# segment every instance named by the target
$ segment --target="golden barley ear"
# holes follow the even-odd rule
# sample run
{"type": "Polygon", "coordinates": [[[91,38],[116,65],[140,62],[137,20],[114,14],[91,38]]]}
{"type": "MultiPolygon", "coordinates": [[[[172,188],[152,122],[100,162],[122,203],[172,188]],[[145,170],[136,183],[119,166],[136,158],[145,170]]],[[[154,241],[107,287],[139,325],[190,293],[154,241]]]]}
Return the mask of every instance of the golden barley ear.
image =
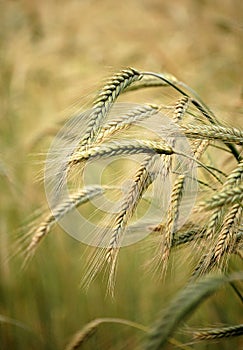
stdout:
{"type": "Polygon", "coordinates": [[[187,96],[183,96],[183,97],[179,99],[176,103],[174,111],[173,118],[172,119],[177,123],[178,123],[182,120],[188,109],[190,102],[190,98],[187,96]]]}
{"type": "Polygon", "coordinates": [[[185,180],[185,175],[179,175],[175,181],[171,193],[169,206],[166,213],[166,217],[165,222],[162,222],[153,229],[159,233],[159,242],[157,246],[154,258],[151,261],[151,268],[156,271],[160,276],[164,277],[166,273],[168,267],[168,263],[172,247],[175,241],[175,235],[177,231],[178,220],[181,200],[183,196],[183,191],[185,180]]]}
{"type": "Polygon", "coordinates": [[[57,222],[71,211],[79,207],[93,198],[104,193],[105,187],[95,185],[93,186],[88,186],[72,194],[65,200],[64,200],[53,209],[51,213],[44,217],[42,221],[35,227],[28,234],[30,241],[27,246],[24,250],[23,254],[25,254],[24,265],[28,262],[33,255],[43,239],[47,236],[51,229],[57,222]]]}
{"type": "Polygon", "coordinates": [[[101,127],[96,139],[96,143],[99,143],[105,141],[115,135],[124,130],[128,129],[137,122],[146,119],[150,118],[152,116],[157,114],[159,110],[159,106],[153,105],[146,105],[144,106],[139,106],[132,109],[127,113],[119,118],[117,118],[108,122],[101,127]]]}
{"type": "Polygon", "coordinates": [[[229,326],[225,327],[205,328],[195,331],[192,332],[192,336],[193,338],[196,342],[201,341],[216,340],[224,338],[229,338],[233,337],[242,336],[243,334],[243,324],[238,324],[240,325],[229,326]]]}
{"type": "Polygon", "coordinates": [[[76,164],[84,162],[88,160],[95,160],[103,158],[111,157],[115,156],[137,154],[145,153],[152,154],[165,154],[170,155],[174,153],[173,149],[163,140],[156,141],[142,140],[121,140],[117,141],[112,141],[105,143],[99,144],[96,146],[91,147],[86,150],[76,151],[72,156],[70,160],[70,164],[76,164]]]}
{"type": "Polygon", "coordinates": [[[182,129],[186,135],[187,137],[192,138],[200,139],[213,140],[217,140],[223,142],[233,143],[235,144],[242,145],[243,143],[243,132],[240,130],[236,128],[226,127],[224,127],[220,125],[199,125],[187,124],[182,127],[182,129]]]}

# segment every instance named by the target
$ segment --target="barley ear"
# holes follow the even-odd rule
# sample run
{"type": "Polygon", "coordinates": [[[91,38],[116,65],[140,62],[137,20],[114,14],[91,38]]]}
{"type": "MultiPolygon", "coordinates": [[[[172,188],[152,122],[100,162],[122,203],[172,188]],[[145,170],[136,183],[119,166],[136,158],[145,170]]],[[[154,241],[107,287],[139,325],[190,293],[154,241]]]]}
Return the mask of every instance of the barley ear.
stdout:
{"type": "Polygon", "coordinates": [[[137,122],[151,117],[152,116],[158,113],[159,107],[155,105],[144,105],[146,106],[142,106],[136,107],[132,109],[127,113],[119,118],[112,120],[105,124],[104,125],[100,130],[98,135],[96,139],[96,143],[99,143],[104,141],[110,138],[114,135],[117,134],[122,131],[127,129],[137,122]]]}
{"type": "Polygon", "coordinates": [[[137,171],[134,177],[133,182],[129,190],[127,195],[123,199],[120,210],[115,219],[110,241],[107,250],[106,256],[106,260],[110,265],[109,286],[112,286],[112,279],[113,281],[116,269],[116,264],[118,252],[126,229],[129,221],[132,217],[137,207],[140,200],[145,192],[152,183],[157,176],[157,172],[150,172],[150,170],[156,162],[158,158],[155,156],[146,158],[137,171]]]}
{"type": "Polygon", "coordinates": [[[223,338],[235,337],[243,335],[243,324],[239,324],[241,325],[230,326],[228,327],[212,328],[199,330],[192,333],[193,339],[197,341],[207,340],[215,340],[223,338]]]}
{"type": "Polygon", "coordinates": [[[153,154],[157,153],[170,155],[174,152],[172,148],[163,140],[158,141],[138,140],[122,140],[118,141],[112,141],[105,143],[99,144],[96,146],[91,147],[85,150],[76,151],[72,156],[70,160],[70,164],[76,164],[84,162],[88,160],[95,160],[110,157],[122,155],[148,153],[153,154]]]}
{"type": "Polygon", "coordinates": [[[208,265],[206,270],[212,269],[213,265],[221,266],[222,259],[227,255],[231,254],[234,248],[235,244],[237,240],[237,234],[236,236],[237,229],[242,217],[242,204],[236,203],[228,213],[225,217],[222,227],[217,238],[216,244],[212,251],[209,254],[209,258],[208,265]]]}
{"type": "Polygon", "coordinates": [[[185,180],[185,175],[180,175],[176,180],[173,186],[170,201],[169,207],[166,214],[166,221],[164,225],[161,224],[160,239],[160,243],[158,246],[157,251],[155,255],[157,257],[154,263],[152,264],[156,264],[156,270],[160,265],[161,269],[161,275],[164,276],[166,272],[168,265],[169,258],[174,239],[175,239],[175,234],[177,230],[178,219],[179,215],[180,203],[183,195],[183,191],[185,180]]]}
{"type": "Polygon", "coordinates": [[[103,193],[105,189],[104,187],[96,186],[88,186],[71,195],[65,200],[56,206],[52,211],[52,213],[48,214],[39,225],[35,228],[30,242],[25,250],[25,255],[24,266],[28,260],[33,256],[37,248],[41,242],[47,235],[50,231],[54,224],[62,218],[68,213],[83,204],[87,202],[91,199],[103,193]]]}
{"type": "Polygon", "coordinates": [[[114,75],[110,79],[103,88],[102,88],[94,102],[93,107],[93,111],[91,114],[89,123],[85,134],[80,142],[80,148],[90,144],[94,141],[98,133],[99,129],[103,122],[112,105],[122,91],[126,89],[130,85],[134,82],[142,78],[142,75],[136,70],[132,68],[128,68],[121,71],[114,75]]]}
{"type": "Polygon", "coordinates": [[[242,279],[242,275],[236,275],[238,274],[227,277],[223,276],[215,277],[207,277],[200,280],[195,283],[188,284],[172,301],[163,311],[151,330],[148,335],[147,341],[144,348],[146,350],[160,350],[181,322],[187,318],[200,304],[214,293],[225,284],[235,280],[242,279]]]}

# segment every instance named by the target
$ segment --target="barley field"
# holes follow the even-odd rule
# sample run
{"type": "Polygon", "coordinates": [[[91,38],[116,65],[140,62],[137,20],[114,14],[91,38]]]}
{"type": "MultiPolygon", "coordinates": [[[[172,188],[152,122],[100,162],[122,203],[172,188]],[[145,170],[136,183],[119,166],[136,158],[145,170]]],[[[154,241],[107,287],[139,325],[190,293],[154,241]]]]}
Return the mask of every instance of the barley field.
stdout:
{"type": "Polygon", "coordinates": [[[122,2],[86,0],[55,1],[3,0],[0,4],[0,104],[1,108],[0,141],[0,241],[0,349],[106,349],[146,349],[223,350],[243,348],[243,261],[242,244],[243,162],[242,158],[243,132],[242,114],[243,110],[242,64],[243,50],[243,5],[241,0],[192,1],[126,0],[122,2]],[[60,194],[59,200],[50,196],[49,185],[53,189],[60,194]],[[73,212],[85,219],[80,224],[73,212]],[[69,191],[69,197],[60,197],[65,190],[69,191]]]}

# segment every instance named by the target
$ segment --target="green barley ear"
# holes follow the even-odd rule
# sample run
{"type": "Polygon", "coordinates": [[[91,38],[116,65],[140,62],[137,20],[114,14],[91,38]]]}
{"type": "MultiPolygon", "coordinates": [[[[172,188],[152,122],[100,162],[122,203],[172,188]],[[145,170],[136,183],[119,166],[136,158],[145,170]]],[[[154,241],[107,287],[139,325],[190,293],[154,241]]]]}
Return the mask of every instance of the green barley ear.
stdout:
{"type": "Polygon", "coordinates": [[[243,160],[237,164],[237,165],[231,172],[226,179],[222,187],[222,191],[215,195],[209,200],[199,204],[200,206],[207,207],[207,205],[212,206],[213,211],[206,226],[205,238],[210,242],[210,246],[203,254],[191,277],[195,278],[200,275],[210,271],[214,266],[222,267],[222,258],[226,259],[234,249],[235,244],[237,240],[237,231],[242,218],[242,198],[241,194],[236,196],[239,200],[230,200],[233,206],[230,210],[228,206],[228,201],[235,189],[239,189],[243,176],[243,160]],[[232,194],[225,199],[225,195],[230,193],[232,194]]]}
{"type": "Polygon", "coordinates": [[[232,205],[236,203],[242,203],[243,199],[243,184],[238,186],[234,187],[225,188],[218,192],[209,199],[206,200],[198,204],[199,209],[200,207],[205,210],[210,210],[224,206],[228,205],[232,205]]]}
{"type": "MultiPolygon", "coordinates": [[[[84,134],[79,142],[77,149],[77,151],[81,151],[87,149],[91,144],[95,142],[98,135],[101,127],[108,113],[118,96],[128,87],[134,82],[140,79],[142,79],[142,75],[136,70],[132,68],[127,68],[117,73],[109,79],[104,87],[102,88],[94,102],[92,110],[89,116],[89,121],[86,129],[84,134]]],[[[65,167],[63,171],[65,175],[66,178],[70,172],[71,166],[75,164],[70,161],[65,167]]],[[[72,156],[73,152],[69,155],[72,156]]]]}
{"type": "Polygon", "coordinates": [[[142,78],[142,75],[136,70],[132,68],[127,68],[129,69],[125,69],[111,77],[104,87],[102,88],[93,104],[93,111],[90,117],[90,120],[85,134],[80,142],[80,148],[88,145],[94,141],[98,133],[98,131],[112,105],[119,95],[129,86],[134,82],[142,78]]]}
{"type": "Polygon", "coordinates": [[[197,341],[204,341],[215,340],[233,337],[242,336],[243,334],[243,323],[239,325],[216,328],[207,328],[192,332],[193,340],[197,341]]]}
{"type": "Polygon", "coordinates": [[[216,242],[213,246],[209,251],[203,263],[201,268],[204,273],[209,271],[215,266],[222,268],[226,268],[227,264],[222,264],[223,259],[227,260],[227,257],[233,252],[237,242],[237,235],[240,222],[242,215],[242,210],[243,208],[241,203],[235,203],[232,207],[228,212],[223,221],[223,223],[218,235],[216,242]]]}
{"type": "Polygon", "coordinates": [[[157,320],[149,333],[144,349],[149,350],[157,350],[162,349],[166,342],[182,321],[184,321],[201,303],[215,293],[219,288],[223,287],[226,283],[238,280],[242,280],[242,275],[236,274],[229,277],[224,276],[214,277],[207,277],[200,280],[195,283],[188,284],[172,301],[167,308],[165,308],[157,320]]]}
{"type": "Polygon", "coordinates": [[[143,195],[154,181],[159,174],[155,171],[150,171],[154,166],[158,160],[158,156],[154,155],[147,157],[140,166],[135,175],[132,184],[129,189],[127,194],[122,201],[120,209],[114,220],[114,227],[112,231],[111,236],[108,247],[107,246],[106,259],[107,263],[111,265],[110,272],[108,282],[108,287],[111,293],[113,293],[114,280],[116,268],[117,258],[121,242],[123,237],[129,221],[133,216],[138,205],[143,195]]]}

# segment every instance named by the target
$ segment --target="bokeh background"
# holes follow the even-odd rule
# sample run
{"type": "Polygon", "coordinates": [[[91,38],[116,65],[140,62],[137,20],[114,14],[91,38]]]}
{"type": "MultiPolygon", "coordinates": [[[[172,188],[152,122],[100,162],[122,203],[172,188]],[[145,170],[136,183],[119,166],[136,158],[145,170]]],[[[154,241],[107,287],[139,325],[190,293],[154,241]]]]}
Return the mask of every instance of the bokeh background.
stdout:
{"type": "MultiPolygon", "coordinates": [[[[91,320],[98,317],[120,317],[148,325],[155,319],[157,313],[184,283],[184,275],[176,273],[177,261],[165,284],[155,282],[142,268],[148,254],[136,246],[127,248],[121,253],[115,299],[106,295],[106,288],[100,276],[87,292],[79,288],[84,247],[57,228],[53,232],[42,245],[26,271],[20,271],[20,260],[6,260],[13,248],[19,228],[29,224],[45,201],[45,195],[42,183],[37,181],[40,168],[38,154],[45,152],[49,141],[42,132],[69,115],[71,108],[89,100],[105,78],[117,70],[129,66],[144,70],[171,73],[195,89],[217,115],[231,125],[242,127],[242,114],[243,2],[239,0],[174,0],[170,1],[148,0],[124,0],[120,2],[109,0],[31,1],[0,0],[0,208],[0,281],[0,349],[62,349],[73,334],[91,320]],[[40,134],[42,139],[35,142],[40,134]]],[[[218,294],[216,300],[207,302],[203,310],[197,312],[188,324],[198,326],[226,323],[235,325],[240,319],[240,305],[231,290],[225,290],[218,294]]],[[[140,331],[117,325],[103,325],[94,337],[84,346],[88,349],[134,349],[144,335],[140,331]]],[[[240,342],[226,342],[208,346],[204,344],[195,345],[195,349],[224,349],[239,348],[240,342]]],[[[184,342],[185,334],[181,333],[177,336],[184,342]]]]}

